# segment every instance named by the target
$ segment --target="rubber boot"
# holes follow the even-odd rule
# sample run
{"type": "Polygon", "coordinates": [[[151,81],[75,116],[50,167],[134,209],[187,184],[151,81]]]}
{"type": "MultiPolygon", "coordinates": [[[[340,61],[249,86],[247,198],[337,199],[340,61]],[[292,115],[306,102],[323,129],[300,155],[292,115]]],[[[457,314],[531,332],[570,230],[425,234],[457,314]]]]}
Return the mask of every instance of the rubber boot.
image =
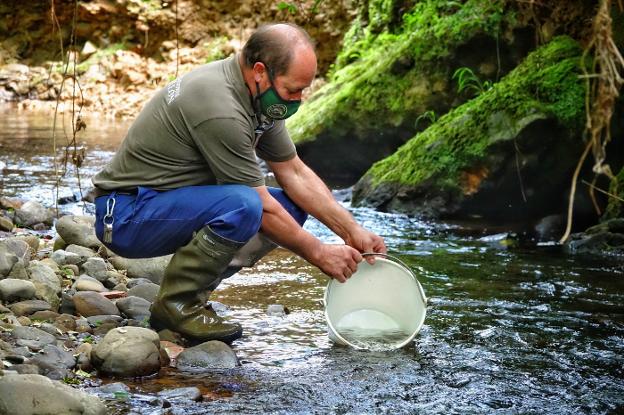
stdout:
{"type": "Polygon", "coordinates": [[[207,289],[211,291],[215,290],[222,280],[228,278],[236,273],[244,267],[252,267],[258,261],[278,246],[270,239],[262,233],[257,233],[243,246],[237,251],[224,272],[220,276],[220,278],[215,280],[207,289]]]}
{"type": "Polygon", "coordinates": [[[179,333],[193,342],[200,342],[215,340],[231,343],[242,335],[242,327],[238,324],[226,323],[205,303],[211,290],[209,290],[225,271],[235,254],[244,244],[224,239],[214,233],[207,227],[203,227],[188,244],[178,249],[172,258],[165,271],[158,295],[151,308],[150,324],[155,330],[169,329],[179,333]]]}

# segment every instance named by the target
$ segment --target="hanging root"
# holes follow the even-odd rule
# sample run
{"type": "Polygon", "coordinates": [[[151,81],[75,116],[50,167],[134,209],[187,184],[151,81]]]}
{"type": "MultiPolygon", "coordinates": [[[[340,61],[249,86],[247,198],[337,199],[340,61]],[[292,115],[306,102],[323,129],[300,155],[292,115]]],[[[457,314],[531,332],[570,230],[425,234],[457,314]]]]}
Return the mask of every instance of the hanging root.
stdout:
{"type": "Polygon", "coordinates": [[[611,0],[601,0],[597,13],[594,19],[590,41],[583,55],[582,63],[583,75],[587,82],[586,111],[586,130],[589,141],[580,159],[573,176],[569,199],[567,226],[564,235],[560,238],[560,243],[564,243],[570,236],[572,225],[573,205],[576,189],[576,185],[582,165],[591,148],[594,159],[593,172],[597,175],[606,175],[610,180],[614,177],[609,165],[605,163],[606,157],[606,147],[611,139],[610,124],[619,90],[624,82],[622,75],[624,68],[624,60],[613,39],[612,29],[611,8],[611,0]],[[591,72],[585,67],[586,57],[592,53],[594,57],[591,72]]]}

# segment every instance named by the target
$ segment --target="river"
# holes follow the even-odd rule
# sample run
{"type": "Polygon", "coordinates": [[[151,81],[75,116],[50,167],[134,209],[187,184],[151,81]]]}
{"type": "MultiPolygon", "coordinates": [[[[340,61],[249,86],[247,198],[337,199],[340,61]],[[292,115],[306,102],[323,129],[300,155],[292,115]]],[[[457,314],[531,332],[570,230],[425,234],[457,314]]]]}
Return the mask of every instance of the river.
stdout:
{"type": "MultiPolygon", "coordinates": [[[[232,344],[243,365],[239,368],[202,375],[185,375],[173,369],[163,370],[158,376],[124,382],[132,388],[129,397],[107,403],[111,413],[173,414],[234,413],[327,413],[350,414],[389,413],[558,413],[624,413],[624,267],[621,261],[564,255],[555,244],[509,249],[497,235],[470,233],[459,225],[422,221],[405,215],[382,213],[367,209],[350,209],[358,221],[384,237],[390,252],[412,267],[430,300],[424,326],[411,345],[401,350],[382,352],[358,351],[334,345],[328,340],[321,299],[328,280],[318,270],[285,250],[277,250],[252,269],[243,271],[223,283],[213,298],[229,306],[232,318],[244,325],[245,335],[232,344]],[[184,386],[198,386],[204,396],[203,402],[183,404],[164,409],[154,395],[161,390],[184,386]],[[269,304],[283,304],[290,312],[283,317],[266,315],[269,304]]],[[[52,206],[56,197],[51,137],[52,117],[21,113],[6,108],[0,112],[0,141],[3,195],[35,199],[52,206]]],[[[77,135],[87,154],[80,172],[82,188],[88,188],[88,178],[111,157],[129,124],[102,119],[87,119],[87,129],[77,135]]],[[[59,196],[71,196],[78,192],[76,173],[71,168],[60,187],[59,196]]],[[[316,220],[310,220],[305,227],[324,241],[338,240],[316,220]]],[[[91,212],[90,204],[72,203],[59,206],[64,211],[75,213],[91,212]]],[[[349,193],[336,190],[338,198],[349,193]]],[[[61,130],[57,135],[65,142],[61,130]]]]}

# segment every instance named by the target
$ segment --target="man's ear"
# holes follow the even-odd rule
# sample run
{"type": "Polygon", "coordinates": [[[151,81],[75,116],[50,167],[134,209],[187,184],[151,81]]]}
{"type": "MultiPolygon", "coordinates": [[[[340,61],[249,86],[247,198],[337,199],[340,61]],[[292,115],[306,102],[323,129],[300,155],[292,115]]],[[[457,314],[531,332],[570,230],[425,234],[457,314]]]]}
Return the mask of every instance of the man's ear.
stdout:
{"type": "Polygon", "coordinates": [[[261,62],[255,62],[253,66],[254,81],[259,83],[262,79],[263,75],[266,71],[266,66],[261,62]]]}

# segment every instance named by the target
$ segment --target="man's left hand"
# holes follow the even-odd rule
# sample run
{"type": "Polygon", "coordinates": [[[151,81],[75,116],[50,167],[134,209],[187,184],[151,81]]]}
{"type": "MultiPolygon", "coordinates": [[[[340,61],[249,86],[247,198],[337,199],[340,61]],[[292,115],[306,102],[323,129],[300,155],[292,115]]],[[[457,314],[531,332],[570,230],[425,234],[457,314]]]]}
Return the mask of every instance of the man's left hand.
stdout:
{"type": "MultiPolygon", "coordinates": [[[[387,249],[383,238],[359,226],[355,230],[351,232],[349,236],[345,241],[346,244],[356,249],[362,253],[367,253],[372,252],[386,254],[387,249]]],[[[366,261],[372,265],[375,261],[375,255],[365,256],[366,261]]]]}

